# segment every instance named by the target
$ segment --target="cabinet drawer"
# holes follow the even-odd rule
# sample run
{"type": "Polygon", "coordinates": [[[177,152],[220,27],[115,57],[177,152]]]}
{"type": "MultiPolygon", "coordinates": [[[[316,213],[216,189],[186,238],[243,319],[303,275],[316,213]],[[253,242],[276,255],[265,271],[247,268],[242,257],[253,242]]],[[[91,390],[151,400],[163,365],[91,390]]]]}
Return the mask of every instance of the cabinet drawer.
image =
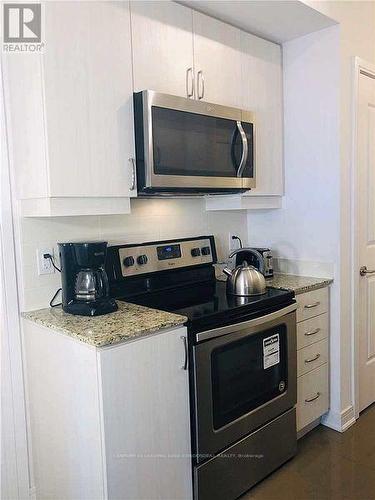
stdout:
{"type": "Polygon", "coordinates": [[[328,364],[324,364],[318,368],[298,378],[297,387],[298,394],[297,409],[297,431],[299,431],[325,413],[329,407],[329,392],[328,369],[328,364]]]}
{"type": "Polygon", "coordinates": [[[324,339],[323,341],[317,342],[298,351],[297,356],[297,372],[298,378],[306,373],[307,373],[328,362],[328,339],[324,339]]]}
{"type": "Polygon", "coordinates": [[[310,345],[323,339],[328,338],[328,330],[329,326],[328,321],[328,315],[329,314],[325,313],[321,315],[301,322],[297,324],[297,348],[298,350],[310,345]]]}
{"type": "Polygon", "coordinates": [[[303,321],[310,318],[317,316],[328,311],[328,288],[324,288],[322,289],[315,290],[297,296],[297,322],[303,321]]]}

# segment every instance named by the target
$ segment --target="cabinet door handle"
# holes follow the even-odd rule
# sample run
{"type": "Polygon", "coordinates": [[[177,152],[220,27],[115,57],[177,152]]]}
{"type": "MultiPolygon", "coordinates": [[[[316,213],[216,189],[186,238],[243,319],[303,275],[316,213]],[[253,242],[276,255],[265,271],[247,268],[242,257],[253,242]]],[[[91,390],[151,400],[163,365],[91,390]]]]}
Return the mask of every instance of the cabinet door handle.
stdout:
{"type": "Polygon", "coordinates": [[[305,403],[310,403],[318,399],[321,395],[321,394],[322,393],[318,392],[315,394],[317,395],[309,399],[305,399],[305,403]]]}
{"type": "Polygon", "coordinates": [[[315,328],[317,329],[307,332],[304,333],[305,336],[311,336],[316,334],[320,332],[321,330],[321,328],[315,328]]]}
{"type": "Polygon", "coordinates": [[[187,338],[186,336],[182,336],[180,337],[183,342],[184,346],[184,350],[185,354],[184,363],[181,368],[184,370],[187,370],[188,368],[188,353],[187,338]]]}
{"type": "Polygon", "coordinates": [[[314,308],[320,305],[320,301],[317,301],[317,302],[310,304],[305,305],[304,307],[305,309],[309,309],[314,308]]]}
{"type": "Polygon", "coordinates": [[[132,173],[131,178],[131,183],[129,189],[130,191],[134,191],[136,186],[136,165],[135,158],[129,158],[129,160],[131,164],[132,173]]]}
{"type": "Polygon", "coordinates": [[[304,363],[305,361],[306,365],[307,363],[311,363],[319,359],[321,355],[319,353],[314,357],[309,359],[305,359],[304,363]]]}
{"type": "Polygon", "coordinates": [[[205,90],[205,82],[202,69],[201,71],[200,69],[197,74],[197,95],[199,100],[204,98],[205,90]]]}
{"type": "Polygon", "coordinates": [[[190,98],[194,96],[194,79],[193,68],[191,67],[189,67],[186,72],[186,89],[187,97],[190,98]],[[191,82],[191,86],[190,84],[191,82]]]}

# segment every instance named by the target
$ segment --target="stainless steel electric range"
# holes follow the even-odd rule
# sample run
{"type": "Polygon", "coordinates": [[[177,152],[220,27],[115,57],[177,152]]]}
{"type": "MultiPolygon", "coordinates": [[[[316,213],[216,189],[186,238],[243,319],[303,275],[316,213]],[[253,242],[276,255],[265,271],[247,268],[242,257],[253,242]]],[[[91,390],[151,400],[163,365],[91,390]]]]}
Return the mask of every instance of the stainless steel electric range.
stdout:
{"type": "Polygon", "coordinates": [[[216,248],[213,235],[166,241],[108,247],[107,264],[111,293],[114,298],[180,314],[187,316],[192,440],[192,462],[195,499],[201,500],[231,500],[239,496],[294,455],[296,451],[296,428],[295,415],[296,393],[296,305],[293,292],[269,288],[264,295],[252,297],[227,296],[226,284],[215,279],[216,248]]]}

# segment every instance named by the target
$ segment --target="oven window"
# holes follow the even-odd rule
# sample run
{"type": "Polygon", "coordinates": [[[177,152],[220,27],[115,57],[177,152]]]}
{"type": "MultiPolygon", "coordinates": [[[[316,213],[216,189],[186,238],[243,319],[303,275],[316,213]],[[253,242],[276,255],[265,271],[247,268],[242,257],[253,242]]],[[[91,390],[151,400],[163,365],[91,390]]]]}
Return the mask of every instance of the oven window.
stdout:
{"type": "Polygon", "coordinates": [[[280,325],[273,328],[214,349],[211,355],[211,366],[213,397],[213,419],[214,429],[218,429],[271,400],[285,391],[287,387],[287,334],[286,325],[280,325]]]}
{"type": "MultiPolygon", "coordinates": [[[[232,177],[236,176],[242,153],[242,143],[237,128],[236,121],[153,106],[152,112],[154,173],[160,175],[202,176],[213,177],[232,177]]],[[[248,160],[244,170],[243,177],[252,177],[253,167],[253,125],[249,123],[243,123],[244,130],[247,136],[249,147],[248,160]]]]}

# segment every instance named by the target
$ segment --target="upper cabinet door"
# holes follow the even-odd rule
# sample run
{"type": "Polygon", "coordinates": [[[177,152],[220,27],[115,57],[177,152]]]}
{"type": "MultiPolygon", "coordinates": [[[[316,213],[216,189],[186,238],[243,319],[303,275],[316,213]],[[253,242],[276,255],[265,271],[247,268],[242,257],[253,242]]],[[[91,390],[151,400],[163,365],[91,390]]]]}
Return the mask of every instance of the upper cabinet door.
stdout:
{"type": "Polygon", "coordinates": [[[129,6],[127,2],[46,2],[46,49],[44,58],[45,102],[47,129],[50,193],[51,197],[76,196],[129,196],[129,186],[131,175],[128,158],[134,156],[132,96],[132,74],[129,6]]]}
{"type": "Polygon", "coordinates": [[[192,23],[192,11],[173,2],[161,1],[133,1],[131,5],[131,13],[134,83],[134,91],[151,90],[184,97],[192,97],[193,85],[193,46],[192,23]]]}
{"type": "Polygon", "coordinates": [[[256,120],[255,136],[256,140],[256,161],[255,165],[256,171],[256,188],[246,194],[253,195],[283,195],[283,125],[282,116],[283,112],[282,97],[282,59],[280,46],[244,32],[241,34],[242,56],[242,107],[255,112],[256,120]]]}
{"type": "Polygon", "coordinates": [[[194,42],[194,59],[196,87],[196,98],[219,104],[237,107],[241,106],[241,31],[229,25],[215,19],[194,11],[193,16],[194,42]]]}

